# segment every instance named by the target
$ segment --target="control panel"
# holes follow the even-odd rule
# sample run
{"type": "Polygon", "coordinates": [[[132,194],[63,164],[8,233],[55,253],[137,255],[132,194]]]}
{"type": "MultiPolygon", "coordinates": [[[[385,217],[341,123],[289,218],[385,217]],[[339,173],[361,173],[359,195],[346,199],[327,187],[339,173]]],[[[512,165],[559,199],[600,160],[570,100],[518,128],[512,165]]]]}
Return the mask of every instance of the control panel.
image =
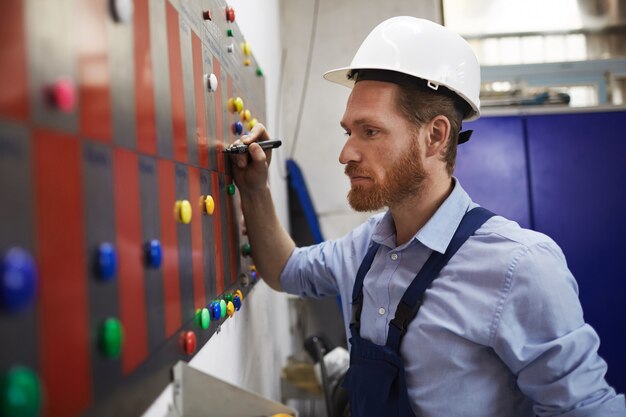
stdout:
{"type": "Polygon", "coordinates": [[[240,207],[228,157],[222,150],[265,118],[265,90],[263,73],[236,23],[236,11],[221,0],[10,0],[0,5],[0,416],[139,415],[171,380],[170,369],[179,360],[189,361],[225,320],[236,320],[248,291],[257,278],[248,243],[239,228],[240,207]]]}

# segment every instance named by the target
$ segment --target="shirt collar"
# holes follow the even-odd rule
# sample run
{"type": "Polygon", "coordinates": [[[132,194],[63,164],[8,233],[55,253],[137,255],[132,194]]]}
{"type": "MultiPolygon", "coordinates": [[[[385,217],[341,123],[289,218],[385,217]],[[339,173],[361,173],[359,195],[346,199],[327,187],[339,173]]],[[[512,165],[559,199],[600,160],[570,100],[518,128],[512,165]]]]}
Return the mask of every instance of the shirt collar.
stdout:
{"type": "MultiPolygon", "coordinates": [[[[469,196],[462,187],[457,179],[453,177],[454,185],[452,192],[423,227],[418,231],[407,245],[417,240],[424,245],[434,251],[445,253],[448,246],[461,221],[471,204],[471,200],[469,196]]],[[[372,238],[375,242],[392,248],[396,247],[395,236],[396,238],[395,227],[390,211],[387,211],[374,230],[372,238]]]]}

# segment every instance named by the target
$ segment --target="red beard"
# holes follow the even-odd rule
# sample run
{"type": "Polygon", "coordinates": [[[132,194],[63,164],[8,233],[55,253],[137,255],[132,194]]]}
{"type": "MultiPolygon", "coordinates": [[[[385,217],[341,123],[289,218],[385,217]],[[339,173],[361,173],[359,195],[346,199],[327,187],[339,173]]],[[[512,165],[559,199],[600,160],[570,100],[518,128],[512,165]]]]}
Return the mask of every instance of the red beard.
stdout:
{"type": "Polygon", "coordinates": [[[357,163],[349,162],[344,169],[347,176],[362,176],[371,178],[373,183],[367,186],[361,185],[353,185],[347,196],[349,203],[353,209],[360,212],[375,211],[399,203],[408,198],[420,193],[427,175],[419,158],[419,145],[415,137],[410,147],[392,166],[385,174],[383,179],[376,177],[374,173],[360,167],[357,163]]]}

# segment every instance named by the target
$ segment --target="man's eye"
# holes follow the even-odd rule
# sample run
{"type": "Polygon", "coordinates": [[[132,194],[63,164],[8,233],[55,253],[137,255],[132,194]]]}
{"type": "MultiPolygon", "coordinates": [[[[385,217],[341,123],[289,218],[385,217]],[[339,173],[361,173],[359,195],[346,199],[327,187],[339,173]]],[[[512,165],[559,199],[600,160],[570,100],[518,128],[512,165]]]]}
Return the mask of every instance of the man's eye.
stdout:
{"type": "Polygon", "coordinates": [[[375,136],[378,132],[377,130],[371,129],[366,129],[365,132],[366,136],[370,137],[375,136]]]}

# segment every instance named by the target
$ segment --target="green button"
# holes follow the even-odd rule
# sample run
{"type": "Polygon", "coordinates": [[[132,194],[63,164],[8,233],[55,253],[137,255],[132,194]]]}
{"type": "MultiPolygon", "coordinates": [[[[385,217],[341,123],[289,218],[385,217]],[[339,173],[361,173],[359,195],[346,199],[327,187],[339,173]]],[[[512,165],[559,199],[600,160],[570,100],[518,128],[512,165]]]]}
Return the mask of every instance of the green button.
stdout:
{"type": "Polygon", "coordinates": [[[263,76],[263,72],[261,68],[262,67],[257,67],[256,74],[256,75],[260,77],[263,76]]]}
{"type": "Polygon", "coordinates": [[[232,302],[233,300],[233,294],[231,293],[224,295],[224,300],[227,302],[232,302]]]}
{"type": "Polygon", "coordinates": [[[198,309],[196,313],[196,317],[197,323],[199,327],[206,330],[209,327],[210,323],[210,314],[208,309],[206,308],[201,308],[203,309],[198,309]]]}
{"type": "Polygon", "coordinates": [[[227,29],[227,36],[229,37],[233,37],[234,35],[234,33],[232,29],[227,29]]]}
{"type": "Polygon", "coordinates": [[[244,256],[249,256],[251,253],[251,248],[249,244],[250,243],[246,243],[241,246],[241,254],[244,256]]]}
{"type": "Polygon", "coordinates": [[[235,185],[231,183],[231,184],[228,185],[227,190],[228,194],[230,195],[234,195],[235,193],[235,185]]]}
{"type": "Polygon", "coordinates": [[[220,300],[220,304],[221,317],[225,317],[226,315],[226,313],[227,305],[225,300],[220,300]]]}
{"type": "Polygon", "coordinates": [[[123,340],[123,331],[122,326],[119,320],[115,318],[109,318],[102,324],[100,332],[100,348],[104,356],[111,358],[116,358],[120,356],[123,340]]]}
{"type": "Polygon", "coordinates": [[[39,416],[41,403],[41,389],[39,380],[36,374],[28,368],[21,366],[15,366],[4,375],[0,381],[0,416],[31,417],[39,416]]]}

